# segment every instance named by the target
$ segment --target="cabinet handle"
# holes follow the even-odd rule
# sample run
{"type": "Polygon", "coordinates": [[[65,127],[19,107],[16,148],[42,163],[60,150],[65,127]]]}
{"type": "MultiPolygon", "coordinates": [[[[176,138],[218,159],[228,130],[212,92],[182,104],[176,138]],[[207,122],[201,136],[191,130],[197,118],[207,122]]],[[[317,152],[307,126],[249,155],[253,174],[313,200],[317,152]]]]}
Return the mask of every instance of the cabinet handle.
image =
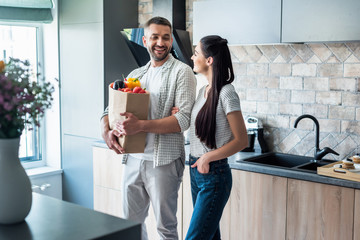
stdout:
{"type": "Polygon", "coordinates": [[[32,185],[32,190],[41,189],[39,190],[44,191],[48,188],[51,187],[51,184],[47,183],[46,184],[42,184],[41,186],[36,185],[32,185]]]}

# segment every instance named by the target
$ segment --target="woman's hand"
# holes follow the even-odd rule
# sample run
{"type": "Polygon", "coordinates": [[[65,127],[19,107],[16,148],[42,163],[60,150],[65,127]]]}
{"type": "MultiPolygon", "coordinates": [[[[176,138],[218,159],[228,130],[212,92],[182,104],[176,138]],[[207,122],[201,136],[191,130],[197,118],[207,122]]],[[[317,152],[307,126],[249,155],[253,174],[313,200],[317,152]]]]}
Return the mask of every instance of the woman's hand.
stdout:
{"type": "Polygon", "coordinates": [[[171,113],[171,115],[175,115],[179,110],[179,108],[177,107],[173,107],[171,113]]]}
{"type": "Polygon", "coordinates": [[[210,169],[209,162],[209,161],[207,157],[207,153],[203,155],[192,165],[190,166],[193,168],[197,167],[198,172],[202,174],[206,174],[209,173],[209,167],[210,169]]]}

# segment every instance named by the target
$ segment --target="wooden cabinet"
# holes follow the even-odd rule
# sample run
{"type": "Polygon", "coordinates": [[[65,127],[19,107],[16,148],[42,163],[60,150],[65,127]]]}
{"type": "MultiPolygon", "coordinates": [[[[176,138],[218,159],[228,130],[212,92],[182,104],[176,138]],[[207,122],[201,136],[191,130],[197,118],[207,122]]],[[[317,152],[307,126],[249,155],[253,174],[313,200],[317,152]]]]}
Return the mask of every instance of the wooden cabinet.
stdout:
{"type": "Polygon", "coordinates": [[[254,0],[250,1],[244,0],[229,0],[219,3],[219,1],[208,0],[206,1],[194,1],[193,8],[193,44],[197,45],[199,40],[204,36],[216,34],[228,40],[229,44],[260,44],[279,43],[281,34],[281,0],[254,0]]]}
{"type": "Polygon", "coordinates": [[[287,224],[287,235],[286,239],[324,239],[328,240],[335,239],[349,240],[353,239],[354,202],[354,189],[347,188],[336,186],[292,179],[288,179],[287,224]]]}
{"type": "Polygon", "coordinates": [[[247,239],[295,239],[359,239],[360,233],[360,190],[335,186],[268,175],[238,170],[232,170],[233,178],[233,186],[229,201],[226,206],[220,223],[222,236],[225,239],[234,239],[238,240],[247,239]],[[355,192],[355,202],[354,197],[355,192]]]}
{"type": "MultiPolygon", "coordinates": [[[[360,239],[360,190],[287,178],[239,170],[232,169],[233,185],[229,200],[224,210],[220,223],[222,239],[234,240],[261,239],[271,240],[290,239],[330,239],[355,240],[360,239]]],[[[93,150],[94,178],[94,209],[102,212],[121,217],[121,197],[122,155],[116,155],[113,151],[95,146],[93,150]]],[[[193,210],[190,181],[189,166],[185,166],[183,181],[179,191],[178,206],[177,214],[179,239],[185,238],[190,222],[193,210]]],[[[151,206],[146,221],[149,239],[157,239],[156,223],[151,206]]]]}
{"type": "Polygon", "coordinates": [[[356,41],[360,40],[360,31],[358,25],[360,21],[360,1],[356,0],[275,0],[255,0],[251,1],[241,0],[228,0],[221,4],[217,1],[211,0],[204,0],[200,1],[194,1],[193,8],[193,44],[196,45],[202,36],[217,34],[227,39],[230,44],[263,44],[286,43],[320,42],[349,41],[356,41]]]}
{"type": "Polygon", "coordinates": [[[360,7],[360,1],[356,0],[349,0],[345,1],[339,0],[283,0],[282,13],[282,42],[312,42],[335,41],[355,41],[360,39],[360,31],[359,27],[360,17],[359,13],[360,7]]]}
{"type": "Polygon", "coordinates": [[[187,164],[185,167],[182,186],[183,184],[183,190],[182,197],[183,195],[182,218],[182,236],[184,236],[180,239],[185,239],[187,231],[189,227],[190,222],[193,210],[193,205],[191,192],[190,173],[190,168],[187,164]]]}
{"type": "Polygon", "coordinates": [[[121,217],[121,211],[122,207],[121,200],[121,181],[123,165],[122,164],[122,155],[116,155],[113,151],[103,148],[93,147],[93,168],[94,200],[94,210],[102,212],[119,217],[121,217]]]}
{"type": "Polygon", "coordinates": [[[286,212],[286,193],[287,179],[280,177],[244,171],[238,170],[232,170],[233,184],[231,195],[223,214],[221,221],[221,232],[224,239],[255,239],[279,240],[285,238],[286,212]]]}
{"type": "Polygon", "coordinates": [[[353,240],[357,240],[360,239],[360,190],[355,190],[355,199],[354,216],[354,231],[353,240]]]}

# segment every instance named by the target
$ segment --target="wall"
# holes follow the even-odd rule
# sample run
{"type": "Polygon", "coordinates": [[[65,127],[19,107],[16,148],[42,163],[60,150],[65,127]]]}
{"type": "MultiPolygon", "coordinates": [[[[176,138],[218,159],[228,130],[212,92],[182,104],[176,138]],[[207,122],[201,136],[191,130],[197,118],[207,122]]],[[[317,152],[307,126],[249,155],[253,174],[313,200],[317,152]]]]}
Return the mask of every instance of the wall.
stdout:
{"type": "Polygon", "coordinates": [[[121,54],[119,47],[119,41],[120,30],[126,27],[137,27],[137,2],[124,0],[119,1],[105,0],[101,1],[95,0],[59,0],[59,39],[61,102],[61,126],[62,148],[63,190],[63,199],[89,208],[93,208],[93,187],[92,146],[94,142],[101,139],[100,118],[104,110],[105,93],[104,89],[106,79],[114,74],[121,76],[122,71],[118,72],[123,67],[119,62],[121,54]]]}
{"type": "Polygon", "coordinates": [[[244,115],[253,115],[258,117],[263,121],[266,131],[266,138],[273,151],[312,156],[314,151],[314,140],[313,121],[304,119],[300,123],[298,129],[293,128],[295,119],[302,114],[313,114],[320,122],[320,148],[327,146],[332,148],[340,154],[340,159],[360,151],[359,145],[360,141],[360,87],[359,83],[360,69],[360,42],[354,43],[281,45],[231,46],[232,57],[236,73],[235,85],[241,100],[241,105],[244,115]]]}
{"type": "Polygon", "coordinates": [[[103,81],[104,77],[103,66],[103,17],[102,12],[103,8],[102,1],[91,0],[91,2],[83,0],[79,1],[59,0],[59,39],[61,103],[62,170],[63,168],[63,200],[78,204],[91,209],[93,205],[92,155],[92,143],[100,137],[99,118],[103,110],[103,81]]]}
{"type": "MultiPolygon", "coordinates": [[[[59,107],[60,109],[59,96],[59,85],[58,81],[59,77],[59,55],[58,51],[59,47],[58,40],[58,7],[52,9],[52,13],[53,19],[52,23],[43,25],[43,32],[44,40],[43,38],[44,52],[45,73],[45,78],[53,83],[55,87],[55,91],[53,94],[53,101],[52,108],[46,112],[45,124],[44,125],[46,134],[45,139],[49,139],[47,140],[44,146],[45,150],[44,153],[44,157],[46,161],[46,165],[57,169],[61,169],[60,130],[60,114],[59,107]]],[[[55,6],[58,6],[58,1],[56,0],[52,2],[54,2],[55,6]]]]}
{"type": "MultiPolygon", "coordinates": [[[[346,43],[291,44],[269,45],[262,45],[230,46],[236,77],[234,83],[241,100],[241,105],[244,116],[250,115],[260,118],[264,125],[266,139],[272,151],[313,156],[314,150],[314,125],[312,121],[305,119],[300,122],[297,129],[293,128],[295,119],[302,114],[312,114],[320,121],[320,149],[326,146],[332,148],[340,154],[340,156],[329,155],[325,158],[343,159],[360,151],[360,42],[346,43]]],[[[151,17],[152,0],[139,0],[139,20],[140,24],[151,17]]],[[[187,16],[187,30],[192,34],[192,7],[194,0],[186,0],[187,16]]]]}

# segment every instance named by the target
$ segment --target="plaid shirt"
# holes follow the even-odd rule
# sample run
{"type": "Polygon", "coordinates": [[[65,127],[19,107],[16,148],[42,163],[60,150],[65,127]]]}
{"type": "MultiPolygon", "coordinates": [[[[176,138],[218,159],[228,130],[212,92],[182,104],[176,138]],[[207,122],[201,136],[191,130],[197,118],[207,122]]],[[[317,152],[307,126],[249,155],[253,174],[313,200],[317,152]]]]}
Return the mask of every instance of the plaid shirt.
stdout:
{"type": "MultiPolygon", "coordinates": [[[[154,150],[154,166],[160,166],[168,164],[177,159],[180,158],[185,161],[184,139],[183,132],[189,128],[191,111],[195,100],[196,92],[196,80],[192,70],[189,66],[176,59],[170,54],[168,60],[163,64],[159,102],[156,120],[170,116],[172,108],[175,106],[179,108],[179,112],[174,115],[178,121],[181,131],[176,133],[158,134],[155,135],[154,150]]],[[[141,79],[148,70],[150,66],[150,62],[144,66],[134,70],[128,76],[128,78],[137,78],[141,79]]],[[[128,156],[126,153],[123,158],[123,163],[126,163],[128,156]]],[[[102,116],[108,115],[108,108],[106,108],[102,116]]]]}

